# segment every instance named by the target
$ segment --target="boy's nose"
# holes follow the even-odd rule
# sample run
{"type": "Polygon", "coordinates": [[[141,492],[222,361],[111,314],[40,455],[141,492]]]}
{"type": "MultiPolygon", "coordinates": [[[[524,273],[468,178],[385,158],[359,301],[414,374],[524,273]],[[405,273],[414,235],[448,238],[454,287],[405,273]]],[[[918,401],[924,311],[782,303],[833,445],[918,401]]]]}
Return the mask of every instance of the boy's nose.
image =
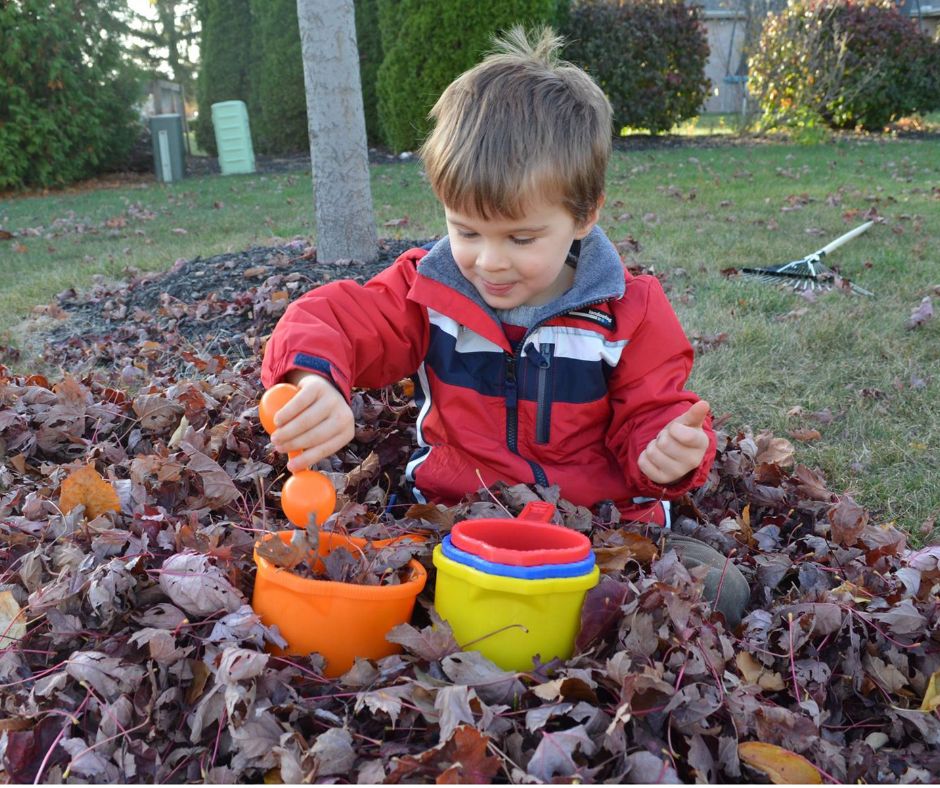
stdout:
{"type": "Polygon", "coordinates": [[[490,247],[486,247],[480,251],[477,257],[476,264],[477,268],[483,271],[496,271],[504,269],[506,266],[502,256],[498,251],[490,247]]]}

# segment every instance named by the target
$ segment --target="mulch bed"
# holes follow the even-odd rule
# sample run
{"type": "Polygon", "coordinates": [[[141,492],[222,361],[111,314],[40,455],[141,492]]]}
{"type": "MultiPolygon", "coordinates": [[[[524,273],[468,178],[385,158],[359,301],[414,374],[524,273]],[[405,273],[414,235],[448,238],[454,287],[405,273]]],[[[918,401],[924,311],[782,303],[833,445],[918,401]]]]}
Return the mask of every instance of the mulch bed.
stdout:
{"type": "Polygon", "coordinates": [[[48,331],[42,360],[72,369],[116,363],[113,351],[134,339],[183,341],[206,352],[240,360],[260,351],[260,341],[270,332],[290,301],[318,284],[346,277],[363,283],[389,265],[405,250],[429,241],[380,240],[378,257],[370,263],[348,260],[319,264],[313,247],[300,240],[281,246],[251,248],[241,252],[179,261],[165,273],[140,275],[130,272],[126,281],[100,282],[85,292],[65,291],[57,296],[54,313],[61,320],[48,331]]]}

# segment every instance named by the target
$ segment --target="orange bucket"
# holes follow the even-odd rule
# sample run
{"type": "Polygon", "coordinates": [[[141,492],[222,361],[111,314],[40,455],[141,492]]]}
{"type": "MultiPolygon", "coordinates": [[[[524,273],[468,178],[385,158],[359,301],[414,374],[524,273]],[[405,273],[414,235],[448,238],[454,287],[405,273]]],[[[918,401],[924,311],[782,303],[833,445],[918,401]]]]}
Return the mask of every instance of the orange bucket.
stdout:
{"type": "MultiPolygon", "coordinates": [[[[427,575],[425,568],[416,560],[409,561],[410,577],[399,585],[368,586],[299,577],[291,572],[276,567],[254,551],[257,569],[251,605],[266,626],[276,625],[288,645],[286,649],[270,648],[271,653],[279,655],[306,655],[317,651],[326,658],[325,676],[338,677],[351,667],[356,657],[378,659],[400,651],[400,646],[386,640],[386,634],[394,627],[410,620],[416,598],[425,586],[427,575]]],[[[365,547],[367,540],[321,530],[317,555],[324,556],[337,547],[365,547]]],[[[265,539],[278,537],[289,544],[293,531],[283,531],[266,535],[265,539]]],[[[400,540],[422,538],[405,536],[398,539],[372,542],[374,546],[381,547],[400,540]]]]}

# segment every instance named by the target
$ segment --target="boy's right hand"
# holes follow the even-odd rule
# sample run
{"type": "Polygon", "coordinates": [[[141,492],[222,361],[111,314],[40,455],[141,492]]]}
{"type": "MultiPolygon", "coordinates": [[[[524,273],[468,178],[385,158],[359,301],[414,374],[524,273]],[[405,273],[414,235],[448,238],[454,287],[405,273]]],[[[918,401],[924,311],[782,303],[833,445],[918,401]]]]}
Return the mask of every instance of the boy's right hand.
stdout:
{"type": "Polygon", "coordinates": [[[298,386],[298,391],[274,416],[275,430],[270,437],[277,452],[301,452],[288,461],[288,470],[294,472],[308,468],[341,449],[353,439],[355,431],[354,417],[351,409],[341,392],[327,378],[311,373],[292,377],[290,381],[298,386]]]}

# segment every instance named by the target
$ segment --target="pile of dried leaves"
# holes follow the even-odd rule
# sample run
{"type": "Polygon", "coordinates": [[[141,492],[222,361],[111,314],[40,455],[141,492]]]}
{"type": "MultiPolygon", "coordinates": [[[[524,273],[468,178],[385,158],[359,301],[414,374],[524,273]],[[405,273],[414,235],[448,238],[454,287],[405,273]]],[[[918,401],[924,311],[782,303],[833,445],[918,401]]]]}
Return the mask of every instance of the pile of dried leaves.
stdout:
{"type": "MultiPolygon", "coordinates": [[[[319,657],[280,659],[265,652],[281,636],[262,625],[249,606],[254,570],[252,546],[259,533],[288,527],[276,501],[284,469],[257,420],[258,355],[214,355],[165,322],[198,326],[200,302],[166,301],[165,307],[138,314],[133,306],[106,332],[89,332],[47,349],[47,359],[74,371],[54,379],[18,376],[0,365],[0,656],[0,763],[8,782],[142,782],[589,782],[800,781],[931,782],[940,777],[940,639],[937,634],[940,546],[909,551],[901,532],[872,520],[850,497],[831,492],[821,475],[796,463],[789,442],[765,433],[719,434],[719,457],[707,485],[679,504],[676,528],[723,549],[743,571],[754,589],[747,617],[732,633],[701,599],[701,579],[659,548],[658,533],[619,521],[610,504],[592,512],[563,501],[555,488],[497,487],[476,493],[453,509],[408,505],[401,490],[402,469],[412,443],[414,414],[407,384],[356,394],[357,439],[327,467],[342,494],[332,526],[375,539],[419,530],[431,535],[420,558],[431,574],[411,623],[392,632],[404,652],[373,663],[361,660],[339,680],[322,677],[319,657]],[[517,512],[535,497],[552,501],[566,525],[591,533],[604,576],[586,600],[576,657],[519,674],[502,671],[474,652],[463,652],[432,609],[434,578],[428,550],[456,520],[517,512]]],[[[259,338],[266,329],[256,305],[277,303],[263,281],[217,310],[240,312],[259,338]]]]}
{"type": "Polygon", "coordinates": [[[323,555],[318,555],[322,530],[313,522],[304,529],[296,528],[291,531],[289,541],[271,537],[258,541],[255,550],[257,556],[266,560],[274,567],[291,572],[299,577],[360,585],[397,585],[408,580],[411,574],[409,563],[415,555],[426,553],[427,548],[422,539],[417,543],[407,540],[400,540],[388,545],[367,541],[362,545],[335,546],[323,555]]]}

